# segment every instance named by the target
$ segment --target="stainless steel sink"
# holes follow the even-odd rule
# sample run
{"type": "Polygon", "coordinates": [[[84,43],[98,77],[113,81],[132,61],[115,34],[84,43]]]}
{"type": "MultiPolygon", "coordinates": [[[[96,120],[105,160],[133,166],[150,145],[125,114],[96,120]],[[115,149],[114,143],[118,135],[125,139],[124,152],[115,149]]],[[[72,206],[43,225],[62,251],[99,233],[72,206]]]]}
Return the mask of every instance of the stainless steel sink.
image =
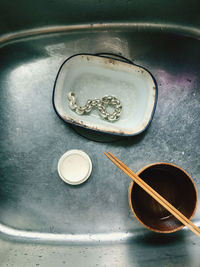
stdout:
{"type": "MultiPolygon", "coordinates": [[[[200,267],[199,238],[185,228],[177,233],[166,235],[152,233],[139,224],[132,214],[128,204],[128,189],[130,180],[109,162],[103,155],[103,151],[111,151],[127,163],[135,171],[150,163],[161,161],[172,162],[184,168],[193,178],[200,193],[200,138],[199,134],[200,118],[200,46],[199,41],[200,35],[199,6],[198,0],[188,4],[181,1],[169,1],[158,4],[158,1],[93,1],[75,2],[51,1],[38,2],[23,1],[16,7],[7,1],[0,1],[0,123],[1,128],[0,143],[0,266],[166,266],[183,266],[200,267]],[[60,66],[66,58],[79,53],[113,53],[127,58],[151,71],[157,81],[159,93],[157,109],[150,127],[142,135],[113,142],[113,138],[87,133],[88,138],[105,142],[95,142],[83,137],[58,118],[52,106],[52,94],[55,78],[60,66]],[[82,149],[90,155],[93,163],[93,171],[89,181],[79,186],[71,186],[64,183],[57,174],[57,163],[61,155],[69,149],[82,149]]],[[[198,208],[193,221],[200,227],[200,209],[198,208]]]]}

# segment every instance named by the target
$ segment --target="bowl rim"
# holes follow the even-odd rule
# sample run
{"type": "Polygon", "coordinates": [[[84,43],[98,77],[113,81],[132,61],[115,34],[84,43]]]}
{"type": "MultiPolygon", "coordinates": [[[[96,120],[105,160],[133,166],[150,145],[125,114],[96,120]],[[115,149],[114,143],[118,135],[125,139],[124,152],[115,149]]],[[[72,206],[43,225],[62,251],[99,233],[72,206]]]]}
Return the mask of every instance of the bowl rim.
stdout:
{"type": "MultiPolygon", "coordinates": [[[[172,163],[162,162],[159,162],[155,163],[149,164],[139,170],[137,173],[138,176],[144,171],[149,168],[153,166],[163,165],[172,166],[178,169],[184,173],[188,177],[192,184],[196,194],[196,199],[195,206],[191,215],[188,217],[187,218],[191,220],[195,214],[196,210],[197,210],[198,198],[198,193],[197,188],[191,176],[182,168],[172,163]]],[[[182,225],[172,230],[164,230],[164,231],[153,228],[152,228],[144,223],[145,222],[141,221],[134,210],[133,205],[131,199],[132,190],[135,183],[133,180],[131,183],[130,183],[128,196],[129,200],[129,204],[132,211],[138,221],[145,227],[150,230],[154,232],[166,234],[171,233],[178,231],[184,227],[186,226],[184,225],[182,225]]]]}

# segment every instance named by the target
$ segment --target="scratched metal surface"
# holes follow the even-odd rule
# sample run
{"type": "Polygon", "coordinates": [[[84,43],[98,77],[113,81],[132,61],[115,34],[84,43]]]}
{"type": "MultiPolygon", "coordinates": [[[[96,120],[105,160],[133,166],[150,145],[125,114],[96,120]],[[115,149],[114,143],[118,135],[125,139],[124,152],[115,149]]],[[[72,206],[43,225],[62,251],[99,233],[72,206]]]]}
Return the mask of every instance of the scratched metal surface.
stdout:
{"type": "MultiPolygon", "coordinates": [[[[48,33],[31,35],[27,32],[27,37],[7,40],[2,38],[0,50],[0,176],[0,226],[2,254],[2,266],[34,266],[38,264],[45,266],[60,266],[65,265],[72,266],[96,266],[155,266],[158,262],[166,266],[199,266],[198,248],[200,244],[198,238],[185,229],[175,234],[164,236],[151,233],[138,223],[132,214],[128,204],[128,189],[130,180],[105,158],[104,151],[111,151],[135,171],[150,163],[162,161],[175,163],[186,170],[193,178],[200,194],[200,138],[199,134],[200,116],[200,80],[199,76],[200,58],[198,31],[185,31],[184,36],[178,33],[179,27],[159,29],[155,26],[143,25],[139,29],[132,23],[124,25],[120,24],[94,25],[84,25],[84,29],[78,28],[67,32],[67,27],[59,33],[48,27],[48,33]],[[113,53],[123,56],[148,69],[156,78],[158,85],[158,103],[152,123],[144,133],[138,136],[114,141],[112,136],[103,136],[88,132],[83,134],[89,138],[82,137],[56,115],[52,105],[52,92],[55,79],[59,67],[66,58],[77,53],[102,53],[100,52],[113,53]],[[88,153],[93,163],[93,173],[86,183],[76,187],[65,184],[57,175],[57,162],[61,155],[69,149],[81,149],[88,153]],[[102,142],[91,141],[95,139],[102,142]]],[[[199,207],[193,221],[200,226],[200,212],[199,207]]]]}

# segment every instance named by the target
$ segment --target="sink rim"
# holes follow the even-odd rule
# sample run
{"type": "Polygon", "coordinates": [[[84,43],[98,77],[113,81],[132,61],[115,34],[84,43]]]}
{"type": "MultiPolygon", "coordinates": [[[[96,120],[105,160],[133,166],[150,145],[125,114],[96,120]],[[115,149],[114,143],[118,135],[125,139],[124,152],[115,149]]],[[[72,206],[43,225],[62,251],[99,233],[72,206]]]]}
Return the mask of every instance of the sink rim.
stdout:
{"type": "Polygon", "coordinates": [[[115,30],[126,29],[127,31],[140,28],[144,30],[148,30],[150,29],[159,31],[164,32],[184,35],[188,37],[198,38],[200,35],[200,29],[197,27],[186,25],[177,24],[169,23],[161,23],[139,22],[123,22],[119,23],[115,22],[111,23],[112,22],[107,22],[103,23],[90,23],[80,24],[62,25],[54,26],[54,25],[46,27],[39,27],[18,31],[13,32],[0,35],[0,48],[10,43],[17,42],[24,38],[34,37],[33,36],[37,37],[41,35],[55,34],[59,34],[68,32],[74,33],[86,31],[101,31],[107,29],[111,30],[115,30]]]}

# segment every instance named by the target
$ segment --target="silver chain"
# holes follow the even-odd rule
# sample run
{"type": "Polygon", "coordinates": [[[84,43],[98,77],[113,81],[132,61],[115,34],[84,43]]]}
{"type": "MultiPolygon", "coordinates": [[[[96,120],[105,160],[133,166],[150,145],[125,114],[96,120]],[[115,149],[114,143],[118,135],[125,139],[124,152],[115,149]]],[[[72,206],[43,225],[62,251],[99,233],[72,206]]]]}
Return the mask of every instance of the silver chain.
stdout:
{"type": "Polygon", "coordinates": [[[122,108],[122,106],[120,102],[116,97],[112,96],[104,96],[101,100],[99,99],[90,99],[86,102],[85,106],[78,106],[76,102],[76,100],[75,93],[71,92],[69,92],[68,96],[69,104],[70,108],[74,111],[79,115],[83,115],[82,114],[91,112],[92,109],[96,107],[99,111],[101,116],[106,120],[110,121],[110,122],[118,120],[120,116],[122,108]],[[113,106],[114,110],[112,113],[109,113],[106,108],[109,106],[113,106]]]}

